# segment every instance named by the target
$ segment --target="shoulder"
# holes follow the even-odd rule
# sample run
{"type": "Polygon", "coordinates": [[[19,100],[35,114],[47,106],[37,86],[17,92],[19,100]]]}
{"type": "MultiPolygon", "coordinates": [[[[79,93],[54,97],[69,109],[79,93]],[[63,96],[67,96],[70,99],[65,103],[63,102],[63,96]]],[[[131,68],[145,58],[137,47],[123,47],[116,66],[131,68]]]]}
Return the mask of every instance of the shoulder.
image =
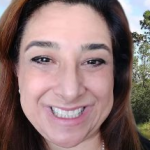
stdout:
{"type": "Polygon", "coordinates": [[[150,141],[147,139],[140,135],[140,140],[142,145],[144,149],[145,150],[150,150],[150,141]]]}

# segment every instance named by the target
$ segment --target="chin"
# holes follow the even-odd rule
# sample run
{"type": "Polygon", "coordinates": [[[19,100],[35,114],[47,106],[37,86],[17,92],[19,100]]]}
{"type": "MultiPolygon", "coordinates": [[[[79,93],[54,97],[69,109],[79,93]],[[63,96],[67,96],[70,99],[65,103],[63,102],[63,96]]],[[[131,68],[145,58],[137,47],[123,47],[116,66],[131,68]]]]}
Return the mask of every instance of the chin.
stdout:
{"type": "Polygon", "coordinates": [[[70,142],[72,143],[68,142],[70,143],[66,142],[68,143],[59,143],[59,146],[57,143],[57,146],[64,148],[70,148],[75,147],[81,143],[76,143],[70,142]]]}
{"type": "Polygon", "coordinates": [[[70,148],[75,147],[81,143],[83,141],[80,139],[75,139],[75,138],[73,135],[72,138],[67,139],[63,138],[62,140],[62,138],[58,138],[56,139],[50,140],[51,142],[49,142],[51,146],[51,143],[53,143],[53,145],[55,145],[59,147],[66,148],[70,148]]]}

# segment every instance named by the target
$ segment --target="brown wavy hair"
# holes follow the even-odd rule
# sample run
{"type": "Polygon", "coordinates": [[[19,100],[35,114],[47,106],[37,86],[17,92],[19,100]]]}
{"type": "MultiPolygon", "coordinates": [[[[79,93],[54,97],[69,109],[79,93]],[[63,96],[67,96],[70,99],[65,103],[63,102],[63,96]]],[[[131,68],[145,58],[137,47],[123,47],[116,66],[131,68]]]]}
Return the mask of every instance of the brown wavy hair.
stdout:
{"type": "Polygon", "coordinates": [[[0,93],[0,150],[46,150],[46,143],[43,138],[33,127],[25,116],[21,108],[20,101],[20,97],[18,91],[18,83],[16,73],[16,66],[18,62],[19,50],[20,44],[26,24],[34,12],[38,10],[42,6],[52,2],[58,1],[73,5],[80,3],[91,6],[94,9],[101,15],[103,16],[108,26],[110,31],[113,48],[114,68],[114,104],[111,112],[108,117],[99,129],[105,142],[107,150],[141,150],[141,146],[137,132],[135,123],[132,112],[130,101],[131,80],[132,66],[132,39],[127,19],[122,8],[120,4],[117,0],[13,0],[12,2],[2,17],[0,21],[0,60],[1,64],[0,93]]]}

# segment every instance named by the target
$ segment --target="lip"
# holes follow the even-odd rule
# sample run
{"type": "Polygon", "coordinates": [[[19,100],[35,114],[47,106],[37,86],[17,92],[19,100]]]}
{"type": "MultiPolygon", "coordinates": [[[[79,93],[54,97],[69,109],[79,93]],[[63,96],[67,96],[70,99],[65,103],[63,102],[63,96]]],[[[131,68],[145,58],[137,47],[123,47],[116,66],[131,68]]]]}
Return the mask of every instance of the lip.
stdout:
{"type": "Polygon", "coordinates": [[[83,112],[79,117],[75,118],[60,118],[54,115],[52,112],[51,108],[52,106],[51,107],[50,106],[46,107],[45,106],[45,111],[48,118],[51,123],[52,120],[52,122],[57,124],[58,125],[71,127],[69,126],[76,126],[81,124],[87,120],[89,116],[89,115],[92,111],[92,106],[83,106],[71,108],[67,108],[57,107],[57,108],[68,111],[70,110],[74,110],[82,107],[86,107],[85,108],[83,112]]]}

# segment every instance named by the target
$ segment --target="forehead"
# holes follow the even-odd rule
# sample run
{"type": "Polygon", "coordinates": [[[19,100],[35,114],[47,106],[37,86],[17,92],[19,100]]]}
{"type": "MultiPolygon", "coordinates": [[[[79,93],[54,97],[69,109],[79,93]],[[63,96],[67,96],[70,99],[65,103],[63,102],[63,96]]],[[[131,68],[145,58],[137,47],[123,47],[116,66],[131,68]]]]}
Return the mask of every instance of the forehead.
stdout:
{"type": "Polygon", "coordinates": [[[99,40],[103,40],[108,43],[107,44],[111,45],[111,42],[110,33],[106,23],[103,17],[91,7],[87,5],[81,4],[68,4],[60,2],[53,2],[41,7],[41,8],[34,13],[28,22],[25,28],[25,32],[23,37],[26,42],[28,42],[31,40],[38,40],[35,38],[39,38],[41,40],[49,39],[50,40],[57,40],[58,38],[61,40],[65,40],[71,43],[79,42],[79,40],[86,40],[86,42],[92,42],[91,39],[95,42],[99,42],[99,40]]]}

